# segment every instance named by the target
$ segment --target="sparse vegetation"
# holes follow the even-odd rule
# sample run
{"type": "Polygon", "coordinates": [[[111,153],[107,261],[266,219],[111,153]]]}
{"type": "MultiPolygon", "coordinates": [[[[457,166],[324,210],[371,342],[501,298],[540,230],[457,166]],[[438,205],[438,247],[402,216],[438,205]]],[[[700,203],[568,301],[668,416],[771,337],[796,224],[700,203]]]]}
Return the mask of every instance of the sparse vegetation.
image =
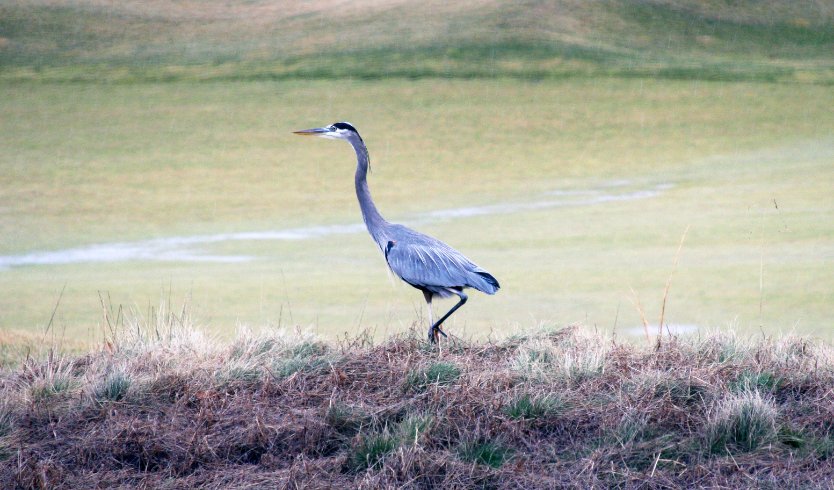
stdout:
{"type": "Polygon", "coordinates": [[[739,393],[747,391],[753,391],[770,392],[778,388],[780,381],[776,376],[768,372],[756,372],[746,371],[739,374],[737,378],[729,383],[729,388],[732,392],[739,393]]]}
{"type": "Polygon", "coordinates": [[[335,401],[331,401],[326,411],[325,422],[338,432],[345,435],[351,436],[360,431],[363,427],[370,426],[372,422],[370,415],[363,413],[361,409],[335,401]]]}
{"type": "Polygon", "coordinates": [[[30,363],[24,366],[28,376],[22,383],[27,396],[27,400],[34,404],[41,404],[48,405],[52,398],[64,399],[71,389],[75,388],[80,384],[73,374],[73,364],[62,357],[54,357],[50,355],[49,359],[43,364],[30,363]]]}
{"type": "Polygon", "coordinates": [[[398,425],[398,435],[401,441],[405,444],[411,444],[416,445],[427,438],[429,432],[436,423],[435,419],[432,415],[416,414],[408,414],[398,425]]]}
{"type": "Polygon", "coordinates": [[[577,335],[567,338],[560,337],[553,339],[546,337],[535,337],[527,339],[519,345],[513,363],[514,368],[529,379],[549,383],[556,382],[576,385],[601,374],[603,369],[607,346],[599,343],[590,335],[577,335]]]}
{"type": "Polygon", "coordinates": [[[106,486],[242,487],[246,486],[441,487],[469,486],[505,488],[659,486],[756,487],[780,485],[814,488],[834,478],[834,409],[829,399],[834,386],[834,354],[830,346],[792,337],[747,339],[724,335],[693,339],[672,338],[646,349],[589,334],[577,328],[535,332],[486,345],[453,339],[441,352],[427,347],[421,329],[374,346],[364,341],[329,344],[299,334],[242,332],[230,345],[207,341],[177,315],[152,327],[160,335],[122,336],[105,344],[106,349],[79,357],[55,355],[0,372],[0,462],[15,454],[14,464],[0,464],[1,487],[106,486]],[[270,368],[290,359],[313,359],[328,356],[327,368],[295,370],[290,376],[276,376],[270,368]],[[113,401],[118,409],[100,409],[113,401]]]}
{"type": "MultiPolygon", "coordinates": [[[[775,442],[778,437],[777,410],[773,403],[756,391],[744,391],[738,394],[729,394],[720,401],[708,418],[706,439],[708,446],[713,453],[747,452],[752,451],[767,443],[775,442]]],[[[789,441],[795,446],[797,442],[796,437],[783,439],[789,441]]]]}
{"type": "Polygon", "coordinates": [[[10,404],[6,400],[0,401],[0,439],[10,433],[13,427],[12,423],[13,421],[13,416],[10,404]]]}
{"type": "Polygon", "coordinates": [[[503,465],[510,455],[510,450],[497,443],[492,442],[474,441],[465,441],[460,444],[458,451],[460,458],[464,461],[485,465],[494,468],[499,468],[503,465]]]}
{"type": "Polygon", "coordinates": [[[509,418],[516,419],[530,420],[556,414],[560,410],[565,408],[563,402],[555,396],[549,394],[532,396],[527,393],[517,398],[515,398],[503,409],[509,418]]]}
{"type": "Polygon", "coordinates": [[[348,458],[348,464],[351,471],[357,472],[368,469],[378,469],[385,457],[397,447],[397,440],[389,434],[383,433],[381,434],[374,434],[363,437],[358,444],[351,448],[348,458]]]}
{"type": "Polygon", "coordinates": [[[434,362],[425,368],[416,370],[410,372],[406,380],[405,387],[411,390],[424,391],[431,385],[441,386],[451,384],[460,377],[461,371],[456,365],[445,362],[434,362]]]}
{"type": "Polygon", "coordinates": [[[96,400],[100,402],[111,401],[119,401],[123,399],[127,393],[130,386],[130,378],[126,373],[117,370],[106,377],[95,389],[94,395],[96,400]]]}

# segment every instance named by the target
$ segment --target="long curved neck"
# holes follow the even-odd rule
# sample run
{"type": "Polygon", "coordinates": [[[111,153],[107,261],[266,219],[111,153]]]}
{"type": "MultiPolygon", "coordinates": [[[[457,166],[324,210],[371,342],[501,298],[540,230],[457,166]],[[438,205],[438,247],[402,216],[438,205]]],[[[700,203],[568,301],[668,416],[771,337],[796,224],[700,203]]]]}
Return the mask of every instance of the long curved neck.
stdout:
{"type": "Polygon", "coordinates": [[[368,151],[363,141],[359,138],[353,138],[349,140],[355,151],[357,156],[357,166],[355,176],[355,184],[356,192],[364,221],[369,232],[380,247],[383,239],[380,235],[384,229],[388,224],[376,208],[369,191],[367,180],[367,175],[370,163],[368,151]]]}

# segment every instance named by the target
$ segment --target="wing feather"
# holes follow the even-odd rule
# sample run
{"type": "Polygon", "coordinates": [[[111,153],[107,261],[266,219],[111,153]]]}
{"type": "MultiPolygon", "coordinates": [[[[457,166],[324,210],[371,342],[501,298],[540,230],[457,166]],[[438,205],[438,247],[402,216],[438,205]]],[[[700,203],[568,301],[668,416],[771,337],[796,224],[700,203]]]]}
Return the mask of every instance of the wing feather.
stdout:
{"type": "Polygon", "coordinates": [[[498,282],[489,273],[472,262],[461,253],[442,242],[433,238],[403,227],[394,239],[390,240],[384,249],[386,261],[393,272],[406,282],[416,287],[440,293],[445,292],[445,288],[462,288],[471,287],[492,295],[499,288],[498,282]]]}

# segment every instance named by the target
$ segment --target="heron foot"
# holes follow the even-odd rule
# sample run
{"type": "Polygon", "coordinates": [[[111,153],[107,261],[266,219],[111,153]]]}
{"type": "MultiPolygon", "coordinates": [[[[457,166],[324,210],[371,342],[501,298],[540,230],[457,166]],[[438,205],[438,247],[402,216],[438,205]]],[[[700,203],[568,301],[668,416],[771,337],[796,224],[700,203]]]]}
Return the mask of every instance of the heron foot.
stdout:
{"type": "Polygon", "coordinates": [[[428,336],[431,343],[437,343],[441,334],[446,339],[449,336],[437,325],[432,325],[429,330],[428,336]]]}

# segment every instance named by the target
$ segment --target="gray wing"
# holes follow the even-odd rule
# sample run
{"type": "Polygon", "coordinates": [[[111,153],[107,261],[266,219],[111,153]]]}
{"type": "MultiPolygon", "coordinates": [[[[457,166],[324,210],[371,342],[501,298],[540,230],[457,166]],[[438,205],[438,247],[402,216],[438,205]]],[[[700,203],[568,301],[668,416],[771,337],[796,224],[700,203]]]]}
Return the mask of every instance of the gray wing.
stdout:
{"type": "Polygon", "coordinates": [[[496,279],[483,269],[473,263],[462,254],[446,244],[429,236],[418,233],[401,226],[395,237],[388,241],[384,249],[386,261],[393,272],[406,282],[418,288],[426,289],[438,294],[446,294],[446,288],[462,288],[471,287],[492,295],[500,288],[496,279]]]}

